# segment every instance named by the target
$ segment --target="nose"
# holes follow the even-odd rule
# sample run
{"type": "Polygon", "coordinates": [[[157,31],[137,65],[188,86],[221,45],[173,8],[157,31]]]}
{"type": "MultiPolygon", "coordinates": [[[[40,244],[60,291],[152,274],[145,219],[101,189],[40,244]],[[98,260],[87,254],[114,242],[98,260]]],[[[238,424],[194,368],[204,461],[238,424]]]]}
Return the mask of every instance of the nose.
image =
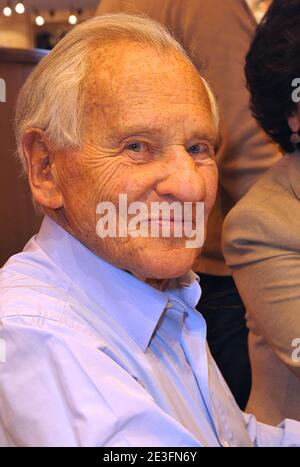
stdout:
{"type": "Polygon", "coordinates": [[[177,199],[183,202],[197,202],[204,201],[206,193],[205,179],[201,174],[201,170],[197,169],[196,165],[191,155],[187,153],[184,147],[176,147],[169,151],[164,160],[164,165],[163,172],[164,176],[156,185],[156,192],[162,196],[169,196],[177,199]]]}

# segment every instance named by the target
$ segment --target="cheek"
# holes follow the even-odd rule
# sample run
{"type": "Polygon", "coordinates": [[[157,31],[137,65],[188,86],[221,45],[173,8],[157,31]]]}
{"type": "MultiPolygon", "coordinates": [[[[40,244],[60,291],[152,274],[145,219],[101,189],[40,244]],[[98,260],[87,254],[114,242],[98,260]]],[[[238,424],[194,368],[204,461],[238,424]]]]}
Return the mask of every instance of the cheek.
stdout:
{"type": "Polygon", "coordinates": [[[65,154],[56,164],[56,171],[63,196],[65,216],[74,231],[79,232],[87,232],[95,225],[95,212],[93,195],[96,191],[96,184],[94,179],[87,171],[82,161],[82,156],[75,154],[65,154]]]}
{"type": "Polygon", "coordinates": [[[202,175],[205,180],[206,190],[206,200],[207,208],[210,210],[215,202],[217,190],[218,182],[218,172],[217,167],[215,163],[212,163],[214,164],[204,169],[203,175],[202,175]]]}
{"type": "Polygon", "coordinates": [[[101,179],[101,200],[107,199],[114,202],[118,205],[119,203],[119,194],[126,194],[128,203],[139,201],[147,201],[149,194],[153,191],[156,180],[161,172],[161,168],[156,167],[154,164],[138,164],[130,159],[122,158],[114,164],[113,169],[109,178],[105,184],[101,179]]]}

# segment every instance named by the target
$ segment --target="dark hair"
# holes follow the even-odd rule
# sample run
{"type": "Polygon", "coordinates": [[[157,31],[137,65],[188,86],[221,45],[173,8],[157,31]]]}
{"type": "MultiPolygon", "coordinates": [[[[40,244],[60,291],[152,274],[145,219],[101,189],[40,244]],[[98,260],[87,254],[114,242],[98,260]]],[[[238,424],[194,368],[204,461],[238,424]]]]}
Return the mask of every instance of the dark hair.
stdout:
{"type": "MultiPolygon", "coordinates": [[[[292,133],[287,122],[287,117],[297,112],[297,103],[292,100],[292,93],[294,89],[291,84],[295,78],[300,78],[300,0],[274,0],[262,22],[258,27],[254,40],[247,55],[245,70],[248,88],[251,95],[251,108],[253,115],[269,136],[287,152],[294,152],[296,148],[290,139],[292,133]]],[[[296,146],[300,150],[300,143],[296,146]]]]}

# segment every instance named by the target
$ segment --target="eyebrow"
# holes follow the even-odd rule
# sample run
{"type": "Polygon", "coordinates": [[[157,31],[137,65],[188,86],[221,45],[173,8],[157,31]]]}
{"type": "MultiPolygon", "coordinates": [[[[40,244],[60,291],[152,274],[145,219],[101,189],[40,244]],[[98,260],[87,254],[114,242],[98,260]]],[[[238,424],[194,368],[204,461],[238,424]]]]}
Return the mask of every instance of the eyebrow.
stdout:
{"type": "Polygon", "coordinates": [[[133,126],[131,127],[127,127],[123,128],[115,134],[111,134],[114,139],[118,138],[126,138],[127,136],[134,135],[145,135],[145,136],[149,135],[158,134],[156,135],[162,134],[162,129],[158,127],[155,127],[147,128],[144,126],[133,126]]]}
{"type": "MultiPolygon", "coordinates": [[[[162,135],[163,131],[161,127],[153,127],[147,128],[144,126],[133,126],[129,127],[125,127],[116,134],[111,134],[111,136],[114,140],[119,139],[124,139],[131,135],[149,136],[156,135],[162,135]]],[[[210,134],[210,132],[205,130],[201,131],[195,131],[191,133],[191,137],[188,139],[194,139],[198,138],[207,140],[209,142],[214,146],[217,146],[218,142],[218,134],[216,138],[210,134]]]]}

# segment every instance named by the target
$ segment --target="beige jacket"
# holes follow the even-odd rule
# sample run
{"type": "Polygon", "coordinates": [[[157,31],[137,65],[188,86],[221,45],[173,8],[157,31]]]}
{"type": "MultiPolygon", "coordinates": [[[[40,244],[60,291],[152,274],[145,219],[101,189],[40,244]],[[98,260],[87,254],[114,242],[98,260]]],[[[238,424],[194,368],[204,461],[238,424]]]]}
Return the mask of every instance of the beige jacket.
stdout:
{"type": "Polygon", "coordinates": [[[265,175],[258,182],[230,213],[225,221],[223,234],[224,254],[247,310],[247,323],[250,330],[249,337],[249,348],[252,370],[252,388],[247,410],[256,415],[259,420],[275,425],[285,418],[292,418],[300,420],[300,154],[285,156],[265,175]]]}
{"type": "Polygon", "coordinates": [[[245,86],[244,69],[244,58],[248,49],[256,27],[256,22],[245,0],[102,0],[96,14],[121,11],[130,12],[142,12],[164,24],[182,44],[189,54],[200,73],[206,78],[216,93],[220,109],[221,119],[221,143],[216,159],[219,170],[220,181],[216,204],[209,219],[207,240],[195,270],[214,275],[229,275],[230,271],[226,267],[221,249],[221,234],[223,221],[227,213],[263,173],[280,158],[280,154],[268,140],[250,114],[248,103],[249,96],[245,86]]]}

